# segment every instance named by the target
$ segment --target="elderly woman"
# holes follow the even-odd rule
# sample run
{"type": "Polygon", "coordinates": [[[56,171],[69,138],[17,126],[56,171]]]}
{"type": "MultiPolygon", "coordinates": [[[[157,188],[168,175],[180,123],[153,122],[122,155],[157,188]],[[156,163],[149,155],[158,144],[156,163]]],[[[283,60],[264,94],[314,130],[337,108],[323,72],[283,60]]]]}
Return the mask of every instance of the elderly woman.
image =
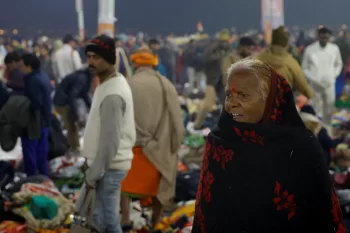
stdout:
{"type": "Polygon", "coordinates": [[[296,109],[292,92],[288,82],[266,63],[253,59],[245,59],[234,64],[229,68],[226,92],[225,106],[217,127],[209,135],[206,144],[200,181],[197,194],[195,216],[192,233],[255,232],[283,233],[288,232],[328,232],[346,232],[343,222],[338,200],[333,188],[324,157],[322,149],[313,133],[306,129],[296,109]]]}

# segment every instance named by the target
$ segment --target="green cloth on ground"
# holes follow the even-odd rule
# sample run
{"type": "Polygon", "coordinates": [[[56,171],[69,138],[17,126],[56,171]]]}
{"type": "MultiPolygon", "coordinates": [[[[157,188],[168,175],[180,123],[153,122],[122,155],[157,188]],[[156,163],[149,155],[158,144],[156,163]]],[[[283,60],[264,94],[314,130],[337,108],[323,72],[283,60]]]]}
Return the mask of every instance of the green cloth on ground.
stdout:
{"type": "Polygon", "coordinates": [[[33,196],[31,202],[28,207],[35,218],[36,219],[40,220],[41,219],[52,219],[57,216],[58,211],[58,207],[57,203],[53,200],[45,196],[33,196]]]}
{"type": "Polygon", "coordinates": [[[59,190],[61,190],[63,186],[67,184],[70,188],[80,188],[84,182],[84,174],[81,172],[78,173],[72,177],[68,178],[53,178],[55,185],[59,190]]]}
{"type": "Polygon", "coordinates": [[[184,143],[185,145],[193,148],[197,148],[203,146],[205,144],[205,140],[201,135],[197,134],[191,134],[193,135],[186,136],[184,140],[184,143]]]}

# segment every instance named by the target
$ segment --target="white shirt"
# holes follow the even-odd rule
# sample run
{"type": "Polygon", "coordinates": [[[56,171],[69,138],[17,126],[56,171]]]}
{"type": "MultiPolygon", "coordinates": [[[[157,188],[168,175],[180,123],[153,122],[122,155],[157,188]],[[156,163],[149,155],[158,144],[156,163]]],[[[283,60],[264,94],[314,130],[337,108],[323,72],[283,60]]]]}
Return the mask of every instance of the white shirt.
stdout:
{"type": "Polygon", "coordinates": [[[82,62],[79,53],[75,50],[68,44],[64,44],[53,56],[53,70],[58,81],[58,83],[60,83],[64,77],[68,75],[81,68],[82,66],[82,62]]]}
{"type": "Polygon", "coordinates": [[[336,44],[332,43],[328,43],[324,48],[320,46],[319,42],[315,42],[307,47],[304,53],[302,64],[302,67],[306,77],[311,83],[315,83],[325,88],[330,87],[334,88],[335,82],[341,71],[343,66],[342,60],[339,48],[336,44]]]}

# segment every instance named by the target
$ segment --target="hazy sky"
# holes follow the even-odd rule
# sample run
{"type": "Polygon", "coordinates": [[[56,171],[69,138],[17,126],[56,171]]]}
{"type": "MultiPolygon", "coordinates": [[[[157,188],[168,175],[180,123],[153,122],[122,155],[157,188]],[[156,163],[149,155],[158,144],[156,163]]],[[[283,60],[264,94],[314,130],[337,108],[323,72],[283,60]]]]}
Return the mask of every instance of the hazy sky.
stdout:
{"type": "MultiPolygon", "coordinates": [[[[117,0],[116,7],[116,16],[118,20],[117,26],[119,30],[123,31],[127,28],[134,30],[143,30],[152,33],[160,32],[165,33],[173,32],[177,34],[194,31],[196,23],[199,19],[203,22],[205,30],[212,33],[222,28],[235,26],[240,30],[245,30],[251,28],[260,28],[260,0],[168,0],[117,0]]],[[[0,11],[0,28],[18,28],[21,30],[28,30],[28,28],[41,28],[45,30],[60,30],[71,31],[76,30],[77,21],[76,17],[74,0],[2,0],[0,11]]],[[[336,26],[346,23],[350,24],[349,12],[350,10],[350,0],[285,0],[285,20],[287,25],[311,26],[321,24],[336,26]]],[[[84,0],[85,12],[85,19],[87,31],[92,33],[96,31],[97,19],[97,0],[84,0]]]]}

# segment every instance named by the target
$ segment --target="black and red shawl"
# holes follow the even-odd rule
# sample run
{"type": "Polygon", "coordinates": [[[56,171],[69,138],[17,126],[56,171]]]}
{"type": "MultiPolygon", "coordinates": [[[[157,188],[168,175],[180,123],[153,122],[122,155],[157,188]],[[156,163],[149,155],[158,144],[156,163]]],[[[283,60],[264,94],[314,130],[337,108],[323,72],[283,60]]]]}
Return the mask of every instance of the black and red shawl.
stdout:
{"type": "Polygon", "coordinates": [[[271,233],[301,232],[314,233],[346,233],[338,200],[333,188],[324,157],[322,149],[314,135],[306,129],[296,109],[292,92],[286,80],[273,70],[271,80],[271,90],[269,94],[263,120],[258,124],[251,124],[236,122],[227,112],[223,111],[217,127],[209,134],[206,144],[196,202],[195,216],[192,233],[226,233],[247,232],[258,233],[262,232],[271,233]]]}

